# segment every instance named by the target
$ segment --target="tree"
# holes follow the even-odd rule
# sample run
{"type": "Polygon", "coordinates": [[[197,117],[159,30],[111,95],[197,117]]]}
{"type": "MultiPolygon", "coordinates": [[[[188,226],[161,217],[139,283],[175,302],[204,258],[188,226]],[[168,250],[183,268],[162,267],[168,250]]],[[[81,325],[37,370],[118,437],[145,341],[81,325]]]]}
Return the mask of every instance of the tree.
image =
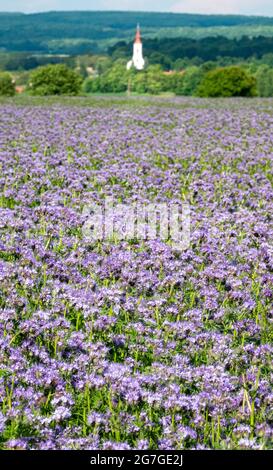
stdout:
{"type": "Polygon", "coordinates": [[[101,91],[100,88],[100,77],[95,77],[91,78],[87,78],[83,83],[83,87],[82,88],[84,93],[97,93],[101,91]]]}
{"type": "Polygon", "coordinates": [[[228,67],[219,68],[207,72],[197,89],[197,95],[201,97],[216,97],[249,96],[254,96],[257,94],[256,87],[256,79],[239,66],[232,66],[228,67]]]}
{"type": "Polygon", "coordinates": [[[173,77],[173,86],[172,91],[177,95],[183,95],[184,93],[184,79],[185,71],[179,71],[181,72],[176,72],[173,77]]]}
{"type": "Polygon", "coordinates": [[[111,69],[107,70],[107,72],[100,77],[101,89],[102,92],[119,93],[125,92],[127,90],[129,75],[129,71],[126,70],[126,62],[122,59],[118,59],[113,65],[111,69]]]}
{"type": "Polygon", "coordinates": [[[195,94],[196,90],[200,83],[203,77],[203,73],[200,67],[194,66],[187,68],[184,73],[177,76],[176,83],[175,92],[177,95],[181,95],[190,96],[195,94]]]}
{"type": "Polygon", "coordinates": [[[113,66],[100,75],[96,77],[86,79],[83,86],[84,91],[88,93],[100,92],[101,93],[121,93],[126,91],[128,86],[128,82],[131,71],[126,70],[126,62],[122,59],[118,59],[113,65],[113,66]]]}
{"type": "Polygon", "coordinates": [[[165,54],[163,54],[158,51],[153,51],[149,57],[149,63],[152,65],[156,65],[158,64],[162,66],[164,70],[170,70],[172,67],[172,62],[169,57],[165,54]]]}
{"type": "Polygon", "coordinates": [[[266,53],[268,54],[264,54],[261,59],[262,63],[263,63],[270,66],[271,67],[273,67],[273,54],[271,53],[266,53]]]}
{"type": "Polygon", "coordinates": [[[45,96],[46,95],[78,95],[81,89],[82,77],[64,64],[58,64],[56,65],[48,65],[40,67],[31,73],[29,81],[29,88],[32,94],[45,96]]]}
{"type": "Polygon", "coordinates": [[[139,94],[143,94],[147,92],[147,75],[146,71],[142,71],[140,72],[136,72],[131,74],[131,81],[132,91],[137,93],[139,94]]]}
{"type": "Polygon", "coordinates": [[[5,73],[0,73],[0,95],[3,96],[14,96],[15,94],[15,85],[9,73],[3,72],[5,73]]]}
{"type": "Polygon", "coordinates": [[[159,65],[150,65],[147,70],[146,73],[146,89],[148,93],[153,94],[158,94],[163,91],[164,91],[164,77],[161,66],[159,65]]]}
{"type": "Polygon", "coordinates": [[[264,97],[272,97],[273,95],[273,69],[271,68],[267,65],[263,65],[258,68],[256,75],[257,83],[257,88],[259,96],[264,97]]]}

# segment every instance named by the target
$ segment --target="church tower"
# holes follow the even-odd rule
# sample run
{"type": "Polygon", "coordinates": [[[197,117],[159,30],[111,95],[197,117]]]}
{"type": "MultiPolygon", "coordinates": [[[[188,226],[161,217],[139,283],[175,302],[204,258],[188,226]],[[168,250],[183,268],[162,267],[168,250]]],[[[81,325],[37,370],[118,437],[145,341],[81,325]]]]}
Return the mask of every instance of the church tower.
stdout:
{"type": "Polygon", "coordinates": [[[140,28],[138,23],[137,27],[135,39],[133,49],[133,56],[132,60],[127,63],[127,67],[128,71],[133,65],[137,70],[143,70],[144,68],[145,62],[143,56],[142,46],[142,42],[140,32],[140,28]]]}

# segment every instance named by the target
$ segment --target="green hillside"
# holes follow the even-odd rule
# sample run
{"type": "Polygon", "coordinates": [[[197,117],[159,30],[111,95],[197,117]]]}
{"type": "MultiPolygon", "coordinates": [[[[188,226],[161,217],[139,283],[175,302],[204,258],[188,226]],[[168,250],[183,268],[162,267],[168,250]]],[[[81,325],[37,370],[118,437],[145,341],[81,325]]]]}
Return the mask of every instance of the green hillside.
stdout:
{"type": "Polygon", "coordinates": [[[92,12],[52,12],[36,14],[6,13],[0,13],[0,52],[20,52],[80,54],[88,52],[95,53],[105,51],[110,46],[121,40],[127,41],[132,39],[137,21],[141,24],[142,32],[147,38],[180,37],[199,39],[209,36],[222,36],[230,38],[238,38],[244,36],[273,36],[273,18],[224,15],[206,15],[130,12],[92,12]]]}

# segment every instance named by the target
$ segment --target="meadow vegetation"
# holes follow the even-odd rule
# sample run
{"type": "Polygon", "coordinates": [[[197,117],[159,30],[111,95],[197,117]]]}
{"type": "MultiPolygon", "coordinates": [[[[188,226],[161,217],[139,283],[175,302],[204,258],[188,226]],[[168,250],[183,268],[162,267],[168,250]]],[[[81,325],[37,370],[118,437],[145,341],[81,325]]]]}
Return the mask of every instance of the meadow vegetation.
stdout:
{"type": "Polygon", "coordinates": [[[273,234],[272,101],[255,99],[208,100],[204,99],[164,98],[32,97],[1,98],[0,211],[1,236],[0,251],[0,335],[1,357],[0,386],[1,393],[0,440],[3,449],[272,449],[272,386],[273,332],[272,328],[273,260],[271,241],[273,234]],[[109,195],[118,203],[131,204],[135,202],[156,204],[186,201],[191,205],[191,244],[185,251],[176,250],[168,240],[120,240],[115,237],[89,242],[83,238],[84,204],[101,203],[109,195]]]}

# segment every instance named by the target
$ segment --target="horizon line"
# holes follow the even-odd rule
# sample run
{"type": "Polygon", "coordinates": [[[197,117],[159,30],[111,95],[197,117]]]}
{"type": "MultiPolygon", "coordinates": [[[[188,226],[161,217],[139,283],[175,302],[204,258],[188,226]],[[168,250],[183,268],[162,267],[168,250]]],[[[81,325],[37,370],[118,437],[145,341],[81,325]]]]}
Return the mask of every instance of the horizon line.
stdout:
{"type": "Polygon", "coordinates": [[[80,10],[76,9],[70,9],[68,10],[53,10],[33,11],[29,12],[17,11],[4,11],[0,10],[0,15],[3,14],[34,15],[50,13],[70,13],[74,12],[81,13],[117,13],[148,14],[152,13],[159,14],[182,15],[189,16],[204,16],[208,17],[215,16],[221,16],[236,17],[259,18],[273,18],[273,15],[263,14],[256,14],[230,13],[215,13],[179,12],[166,11],[144,10],[124,10],[114,9],[94,10],[92,9],[88,10],[84,9],[80,10]]]}

